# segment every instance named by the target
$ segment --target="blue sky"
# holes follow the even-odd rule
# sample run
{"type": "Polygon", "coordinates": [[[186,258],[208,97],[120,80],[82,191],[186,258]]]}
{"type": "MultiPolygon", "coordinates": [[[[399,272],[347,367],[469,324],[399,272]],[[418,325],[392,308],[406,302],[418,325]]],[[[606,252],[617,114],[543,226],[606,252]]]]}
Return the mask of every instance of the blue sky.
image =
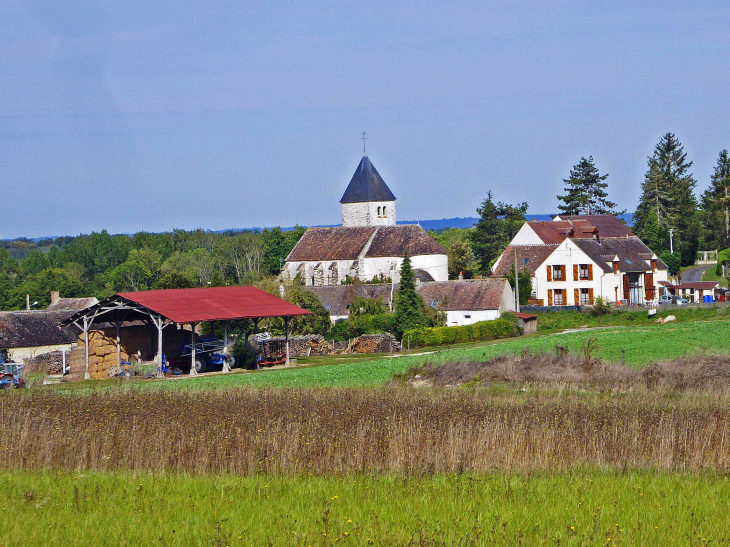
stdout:
{"type": "Polygon", "coordinates": [[[582,1],[426,2],[330,1],[290,2],[144,2],[3,0],[0,4],[0,180],[3,208],[0,237],[67,235],[106,229],[112,232],[338,223],[340,197],[361,157],[361,131],[367,131],[369,156],[396,196],[399,220],[471,216],[490,188],[498,201],[528,201],[532,213],[553,213],[563,180],[582,155],[593,155],[601,172],[609,172],[610,198],[631,211],[635,207],[648,156],[663,133],[675,132],[691,158],[699,192],[707,186],[719,150],[730,147],[728,96],[730,85],[730,9],[724,2],[588,2],[582,1]]]}

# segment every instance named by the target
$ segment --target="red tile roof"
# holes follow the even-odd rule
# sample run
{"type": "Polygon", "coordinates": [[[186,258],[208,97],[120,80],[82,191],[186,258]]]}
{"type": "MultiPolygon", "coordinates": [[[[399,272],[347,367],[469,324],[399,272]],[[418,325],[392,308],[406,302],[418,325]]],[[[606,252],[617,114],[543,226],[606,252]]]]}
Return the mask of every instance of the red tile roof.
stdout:
{"type": "Polygon", "coordinates": [[[600,238],[611,237],[630,237],[634,235],[626,225],[613,215],[586,215],[582,216],[560,216],[560,220],[548,221],[531,221],[527,223],[541,240],[546,244],[553,244],[562,242],[567,237],[583,239],[592,239],[596,233],[600,238]]]}
{"type": "Polygon", "coordinates": [[[499,262],[490,277],[504,277],[508,274],[515,262],[515,251],[517,254],[517,266],[520,271],[527,271],[530,275],[534,275],[536,270],[552,253],[558,247],[556,243],[551,245],[528,245],[508,246],[505,250],[499,262]]]}

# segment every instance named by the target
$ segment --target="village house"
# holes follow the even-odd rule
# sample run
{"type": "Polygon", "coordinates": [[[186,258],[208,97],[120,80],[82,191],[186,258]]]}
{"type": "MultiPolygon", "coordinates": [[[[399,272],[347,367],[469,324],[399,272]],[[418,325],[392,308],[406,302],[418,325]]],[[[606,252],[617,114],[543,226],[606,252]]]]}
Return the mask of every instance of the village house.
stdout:
{"type": "Polygon", "coordinates": [[[531,274],[534,304],[550,306],[567,306],[592,305],[598,296],[618,304],[643,304],[657,301],[659,294],[657,285],[668,280],[668,268],[647,246],[613,215],[587,215],[581,216],[556,217],[554,221],[528,222],[520,229],[513,240],[493,266],[493,277],[505,277],[516,264],[520,271],[527,271],[531,274]]]}
{"type": "Polygon", "coordinates": [[[302,237],[287,258],[281,274],[283,279],[293,279],[298,275],[307,286],[327,286],[348,283],[355,279],[366,281],[379,280],[397,280],[404,255],[408,252],[414,269],[425,279],[445,282],[448,278],[448,260],[446,251],[419,225],[396,225],[395,197],[368,158],[364,155],[341,200],[342,227],[309,228],[302,237]]]}
{"type": "MultiPolygon", "coordinates": [[[[426,305],[446,315],[446,325],[451,326],[469,325],[481,321],[497,319],[506,311],[515,311],[514,293],[506,279],[490,279],[481,280],[432,282],[417,282],[416,289],[423,299],[426,305]]],[[[329,313],[333,323],[341,319],[347,319],[350,313],[350,307],[357,297],[378,299],[390,308],[398,288],[398,284],[356,284],[358,285],[316,286],[307,289],[315,294],[329,313]]]]}

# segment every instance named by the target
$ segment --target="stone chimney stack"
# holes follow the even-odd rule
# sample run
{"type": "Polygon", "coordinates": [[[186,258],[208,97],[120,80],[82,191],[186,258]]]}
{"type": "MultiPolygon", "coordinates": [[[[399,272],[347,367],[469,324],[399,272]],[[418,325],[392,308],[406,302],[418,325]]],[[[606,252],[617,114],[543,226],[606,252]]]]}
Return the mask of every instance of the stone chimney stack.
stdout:
{"type": "Polygon", "coordinates": [[[51,291],[51,305],[52,305],[58,302],[60,298],[60,294],[59,291],[51,291]]]}
{"type": "Polygon", "coordinates": [[[463,281],[464,279],[463,272],[460,272],[458,277],[459,281],[463,281]]]}

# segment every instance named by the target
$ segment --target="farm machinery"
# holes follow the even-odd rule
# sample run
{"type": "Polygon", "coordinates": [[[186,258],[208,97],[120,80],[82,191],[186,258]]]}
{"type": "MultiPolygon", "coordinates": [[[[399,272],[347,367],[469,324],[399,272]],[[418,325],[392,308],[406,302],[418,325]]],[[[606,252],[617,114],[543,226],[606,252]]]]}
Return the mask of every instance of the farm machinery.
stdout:
{"type": "Polygon", "coordinates": [[[185,338],[180,348],[180,360],[170,360],[170,365],[190,367],[190,361],[194,347],[195,353],[195,371],[199,373],[222,369],[227,362],[229,368],[235,367],[235,358],[229,352],[225,341],[215,337],[203,337],[198,339],[192,344],[185,338]]]}
{"type": "Polygon", "coordinates": [[[25,381],[22,376],[23,365],[8,361],[7,350],[2,350],[0,353],[0,389],[7,389],[20,388],[25,386],[25,381]]]}

